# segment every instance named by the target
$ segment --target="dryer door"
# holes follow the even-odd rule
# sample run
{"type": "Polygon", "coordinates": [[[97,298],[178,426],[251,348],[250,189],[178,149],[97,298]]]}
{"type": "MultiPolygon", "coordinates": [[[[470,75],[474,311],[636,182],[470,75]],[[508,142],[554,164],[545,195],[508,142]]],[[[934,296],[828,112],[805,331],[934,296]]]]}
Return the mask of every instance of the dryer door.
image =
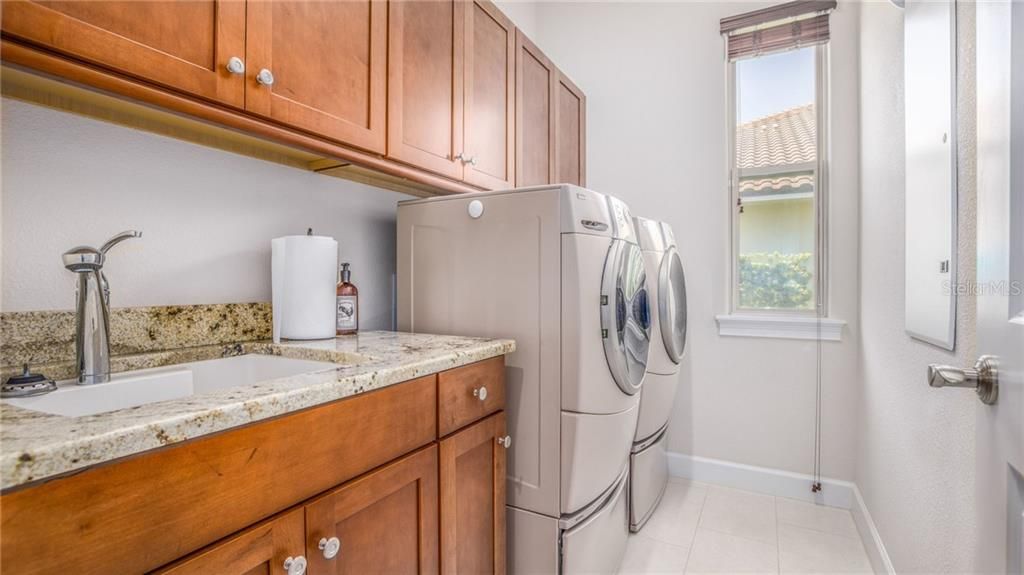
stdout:
{"type": "Polygon", "coordinates": [[[637,245],[621,240],[612,240],[606,260],[602,280],[601,305],[601,324],[605,355],[614,380],[622,391],[629,395],[634,395],[640,390],[647,364],[650,339],[650,314],[643,254],[637,245]]]}
{"type": "Polygon", "coordinates": [[[658,309],[661,334],[669,358],[676,364],[680,363],[686,343],[687,317],[687,303],[684,270],[676,248],[672,246],[665,254],[662,260],[659,273],[658,296],[658,309]]]}

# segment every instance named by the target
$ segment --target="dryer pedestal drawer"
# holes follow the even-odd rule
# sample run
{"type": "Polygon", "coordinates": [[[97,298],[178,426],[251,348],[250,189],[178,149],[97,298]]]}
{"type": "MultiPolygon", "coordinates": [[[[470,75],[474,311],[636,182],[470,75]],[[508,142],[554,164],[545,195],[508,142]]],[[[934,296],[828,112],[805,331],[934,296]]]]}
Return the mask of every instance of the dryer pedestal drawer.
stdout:
{"type": "Polygon", "coordinates": [[[573,527],[562,532],[562,548],[561,575],[606,573],[611,574],[617,573],[624,554],[629,533],[628,526],[628,506],[626,489],[628,482],[627,474],[623,473],[616,485],[612,494],[601,507],[588,518],[573,527]]]}
{"type": "Polygon", "coordinates": [[[667,449],[667,426],[662,429],[659,437],[642,449],[630,455],[630,530],[638,533],[657,507],[667,486],[668,478],[667,449]]]}
{"type": "Polygon", "coordinates": [[[627,465],[629,451],[632,444],[632,434],[637,422],[638,406],[633,407],[621,413],[606,415],[598,415],[563,412],[561,430],[561,515],[573,514],[590,504],[603,494],[614,483],[621,470],[627,465]]]}

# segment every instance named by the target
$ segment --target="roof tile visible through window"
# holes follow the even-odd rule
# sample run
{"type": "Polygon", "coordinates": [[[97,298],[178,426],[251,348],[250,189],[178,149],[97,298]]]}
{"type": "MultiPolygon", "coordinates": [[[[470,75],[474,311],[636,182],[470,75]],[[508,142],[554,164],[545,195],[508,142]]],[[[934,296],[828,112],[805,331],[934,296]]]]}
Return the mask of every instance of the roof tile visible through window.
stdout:
{"type": "Polygon", "coordinates": [[[736,136],[736,166],[741,170],[757,168],[778,172],[795,171],[793,165],[805,164],[816,161],[816,127],[813,103],[754,120],[738,126],[736,136]]]}

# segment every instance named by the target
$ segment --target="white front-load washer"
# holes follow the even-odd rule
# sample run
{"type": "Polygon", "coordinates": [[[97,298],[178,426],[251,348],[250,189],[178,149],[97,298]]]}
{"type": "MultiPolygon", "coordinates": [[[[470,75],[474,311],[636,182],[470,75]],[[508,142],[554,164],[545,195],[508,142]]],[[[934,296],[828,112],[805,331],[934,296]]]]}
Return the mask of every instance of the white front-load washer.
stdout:
{"type": "Polygon", "coordinates": [[[516,339],[516,351],[506,358],[507,421],[512,440],[507,467],[508,566],[510,572],[616,572],[628,537],[628,462],[634,438],[651,337],[647,270],[627,206],[616,199],[572,185],[555,185],[400,202],[398,213],[398,328],[404,331],[516,339]]]}
{"type": "Polygon", "coordinates": [[[639,415],[630,458],[630,526],[632,531],[639,531],[650,517],[660,501],[668,482],[667,442],[667,429],[679,377],[679,366],[686,343],[687,306],[684,271],[671,228],[667,223],[638,217],[634,220],[648,276],[654,279],[649,283],[650,289],[653,338],[643,386],[639,415]]]}

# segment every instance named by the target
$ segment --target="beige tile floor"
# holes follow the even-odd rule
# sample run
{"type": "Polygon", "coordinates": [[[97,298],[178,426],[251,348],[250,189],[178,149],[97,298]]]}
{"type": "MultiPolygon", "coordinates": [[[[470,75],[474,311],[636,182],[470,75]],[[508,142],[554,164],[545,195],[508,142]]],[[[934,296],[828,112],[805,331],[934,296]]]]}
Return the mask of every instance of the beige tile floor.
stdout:
{"type": "Polygon", "coordinates": [[[641,532],[630,537],[620,574],[686,573],[872,573],[871,566],[849,511],[799,501],[673,478],[660,505],[641,532]]]}

